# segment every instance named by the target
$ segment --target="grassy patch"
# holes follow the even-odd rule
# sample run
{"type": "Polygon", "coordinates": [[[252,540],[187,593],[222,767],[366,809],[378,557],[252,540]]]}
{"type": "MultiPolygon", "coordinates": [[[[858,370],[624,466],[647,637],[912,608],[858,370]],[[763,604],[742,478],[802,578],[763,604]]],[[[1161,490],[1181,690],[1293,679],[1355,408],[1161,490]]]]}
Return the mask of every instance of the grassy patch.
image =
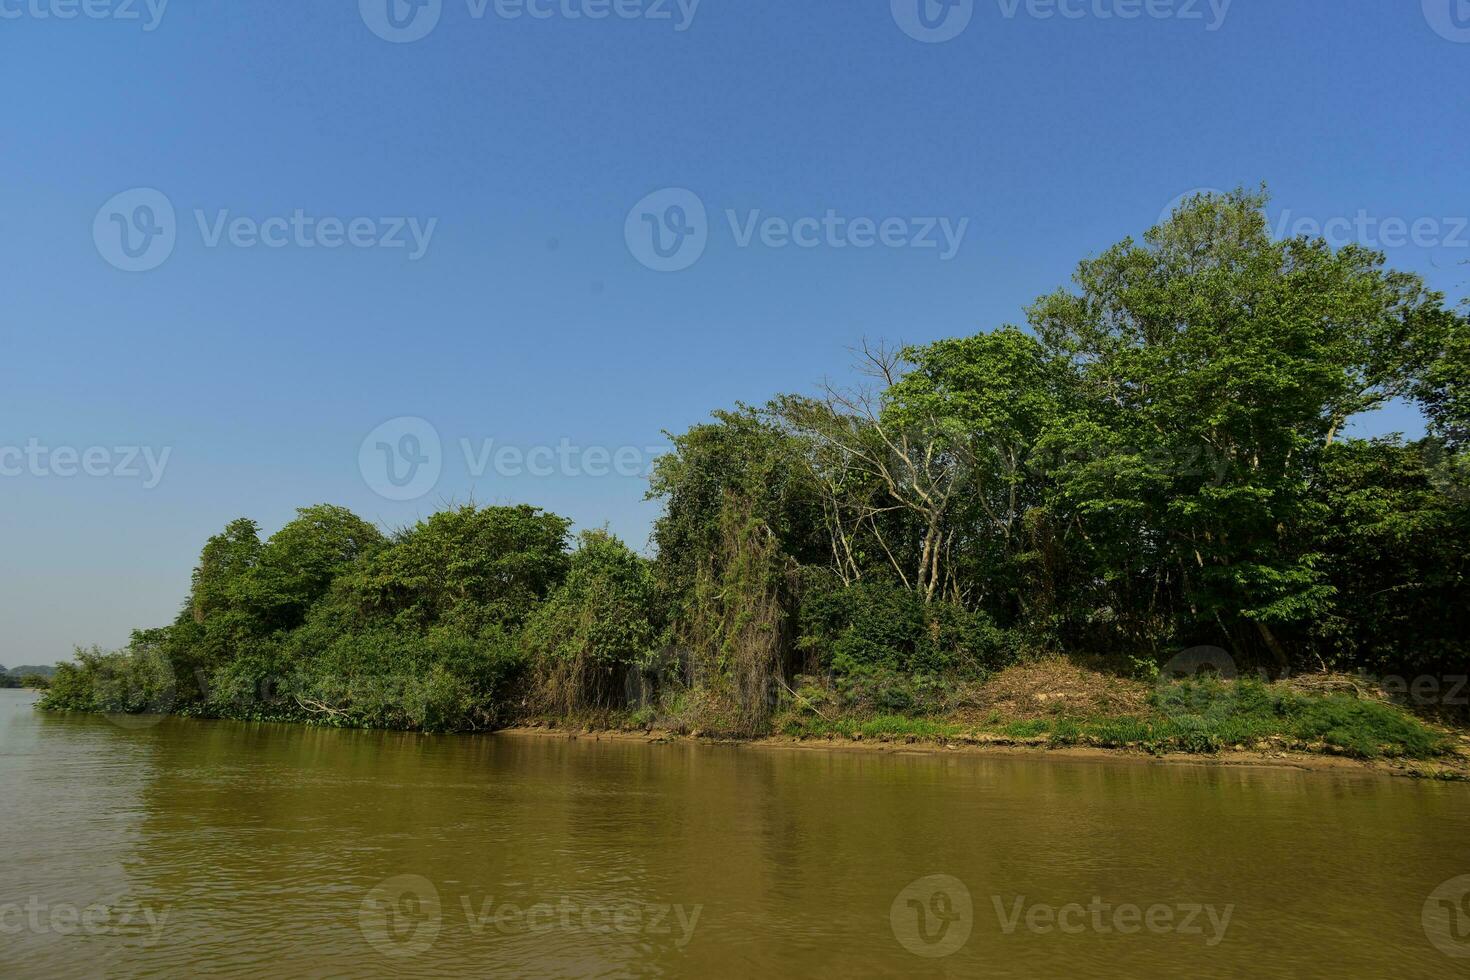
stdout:
{"type": "Polygon", "coordinates": [[[962,734],[964,729],[960,724],[894,715],[885,715],[867,719],[841,719],[831,720],[807,715],[790,719],[783,727],[783,733],[792,737],[828,737],[888,740],[946,741],[962,734]]]}
{"type": "Polygon", "coordinates": [[[1142,749],[1157,753],[1173,751],[1207,754],[1235,747],[1250,748],[1264,745],[1333,752],[1360,758],[1398,757],[1424,759],[1443,754],[1450,746],[1446,738],[1399,708],[1342,694],[1310,695],[1253,680],[1233,682],[1204,679],[1176,682],[1155,689],[1145,709],[1137,714],[1077,716],[1007,721],[994,713],[980,726],[890,714],[876,717],[827,719],[807,714],[787,718],[780,731],[789,736],[850,738],[883,741],[950,741],[983,732],[1019,741],[1045,740],[1047,745],[1142,749]]]}
{"type": "MultiPolygon", "coordinates": [[[[813,710],[788,710],[775,722],[775,731],[792,738],[833,738],[888,742],[942,743],[974,740],[977,735],[1058,747],[1077,746],[1207,754],[1237,747],[1323,751],[1365,759],[1392,758],[1430,759],[1450,751],[1451,740],[1398,707],[1341,693],[1305,693],[1287,686],[1248,679],[1232,682],[1206,678],[1156,685],[1146,697],[1120,699],[1113,714],[1095,699],[1089,712],[1066,712],[1045,718],[1016,718],[999,709],[961,720],[898,714],[819,715],[813,710]]],[[[639,710],[601,719],[603,726],[641,729],[673,724],[671,730],[707,734],[721,732],[705,706],[678,703],[668,711],[639,710]]]]}
{"type": "Polygon", "coordinates": [[[1321,746],[1358,758],[1397,757],[1428,758],[1446,751],[1447,739],[1411,715],[1395,707],[1342,694],[1309,695],[1252,680],[1230,682],[1208,679],[1181,682],[1158,689],[1151,702],[1160,717],[1155,725],[1156,736],[1164,742],[1174,742],[1191,751],[1211,751],[1222,746],[1245,745],[1280,737],[1303,746],[1321,746]]]}
{"type": "Polygon", "coordinates": [[[1031,719],[1027,720],[1012,722],[999,727],[1000,734],[1010,738],[1021,739],[1035,738],[1048,733],[1051,725],[1046,719],[1031,719]]]}
{"type": "MultiPolygon", "coordinates": [[[[1327,750],[1359,758],[1400,757],[1427,759],[1447,751],[1448,739],[1396,707],[1340,694],[1307,695],[1248,679],[1233,683],[1207,679],[1178,682],[1159,688],[1151,698],[1148,715],[1055,720],[1049,728],[1051,745],[1085,744],[1106,747],[1135,747],[1157,752],[1174,751],[1213,753],[1231,747],[1248,748],[1268,742],[1299,748],[1327,750]]],[[[1016,734],[1045,723],[1018,723],[1006,727],[1006,734],[1016,734]]]]}

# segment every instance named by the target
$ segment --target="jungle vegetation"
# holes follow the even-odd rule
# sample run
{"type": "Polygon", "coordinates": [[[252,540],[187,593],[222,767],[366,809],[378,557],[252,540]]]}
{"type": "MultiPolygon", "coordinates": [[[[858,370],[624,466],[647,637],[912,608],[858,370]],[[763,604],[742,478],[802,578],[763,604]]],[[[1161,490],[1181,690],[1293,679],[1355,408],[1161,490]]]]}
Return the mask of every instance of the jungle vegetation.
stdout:
{"type": "MultiPolygon", "coordinates": [[[[1238,191],[1188,200],[1164,223],[1079,264],[1071,286],[1039,298],[1016,324],[918,346],[861,348],[859,382],[727,409],[679,435],[656,465],[648,493],[663,504],[648,559],[603,530],[572,535],[569,521],[531,506],[452,508],[390,534],[333,505],[311,506],[266,540],[252,520],[234,520],[204,545],[183,610],[171,625],[137,631],[125,651],[87,650],[58,672],[43,705],[72,710],[147,711],[435,731],[485,730],[521,718],[595,711],[680,712],[706,730],[748,734],[768,730],[775,712],[818,696],[877,718],[931,716],[948,688],[1041,650],[1084,651],[1136,672],[1197,644],[1223,647],[1242,667],[1272,676],[1323,670],[1444,674],[1470,663],[1470,452],[1470,320],[1414,275],[1389,269],[1379,252],[1270,236],[1263,192],[1238,191]],[[1354,437],[1353,421],[1396,399],[1418,405],[1428,423],[1423,439],[1354,437]]],[[[1290,713],[1294,724],[1328,726],[1308,709],[1252,689],[1251,717],[1290,713]]]]}

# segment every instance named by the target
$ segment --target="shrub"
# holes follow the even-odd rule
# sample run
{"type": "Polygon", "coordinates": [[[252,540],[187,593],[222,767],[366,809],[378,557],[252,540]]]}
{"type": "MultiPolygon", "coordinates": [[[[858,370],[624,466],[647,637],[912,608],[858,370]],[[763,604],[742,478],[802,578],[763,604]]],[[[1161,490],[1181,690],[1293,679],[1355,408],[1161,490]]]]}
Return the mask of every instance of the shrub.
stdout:
{"type": "Polygon", "coordinates": [[[886,671],[908,674],[974,674],[983,669],[1002,665],[1010,656],[1009,638],[985,615],[946,601],[924,602],[922,595],[896,584],[879,581],[845,585],[828,573],[808,571],[804,577],[798,622],[798,644],[815,666],[839,678],[886,671]]]}
{"type": "Polygon", "coordinates": [[[172,665],[157,647],[146,645],[126,650],[106,652],[95,646],[89,649],[76,649],[76,662],[60,664],[49,688],[38,704],[48,710],[116,713],[123,714],[162,713],[172,709],[175,700],[176,682],[172,665]]]}
{"type": "Polygon", "coordinates": [[[655,584],[650,564],[616,538],[603,531],[584,532],[565,580],[528,619],[523,640],[535,663],[539,684],[546,700],[563,711],[573,712],[587,707],[608,708],[623,704],[629,674],[652,663],[659,641],[655,584]]]}

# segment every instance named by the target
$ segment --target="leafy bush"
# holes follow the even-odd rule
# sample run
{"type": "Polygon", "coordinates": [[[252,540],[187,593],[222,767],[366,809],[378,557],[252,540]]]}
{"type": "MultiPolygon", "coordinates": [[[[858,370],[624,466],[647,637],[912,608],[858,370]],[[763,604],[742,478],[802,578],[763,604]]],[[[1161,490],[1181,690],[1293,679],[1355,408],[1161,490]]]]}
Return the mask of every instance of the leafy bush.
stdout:
{"type": "Polygon", "coordinates": [[[136,714],[169,712],[175,704],[176,681],[173,666],[156,646],[145,645],[107,653],[97,647],[76,650],[76,662],[60,664],[49,688],[39,703],[42,708],[50,710],[136,714]]]}
{"type": "Polygon", "coordinates": [[[920,594],[889,582],[861,582],[846,586],[829,574],[809,571],[804,579],[798,620],[799,646],[818,667],[838,678],[860,677],[884,671],[905,674],[972,674],[1005,663],[1012,649],[1007,636],[985,615],[942,600],[926,603],[920,594]]]}
{"type": "Polygon", "coordinates": [[[396,536],[387,546],[374,551],[335,583],[336,599],[367,624],[388,621],[405,630],[426,630],[443,623],[472,635],[487,627],[517,628],[538,604],[564,579],[569,562],[565,547],[569,521],[531,506],[478,508],[467,506],[435,514],[396,536]]]}
{"type": "Polygon", "coordinates": [[[1252,679],[1231,682],[1210,678],[1162,685],[1152,696],[1152,704],[1164,717],[1153,728],[1153,739],[1189,751],[1215,751],[1226,745],[1248,744],[1272,737],[1285,737],[1303,745],[1319,744],[1362,759],[1386,755],[1426,758],[1444,751],[1445,739],[1415,718],[1391,706],[1339,694],[1307,695],[1252,679]]]}
{"type": "Polygon", "coordinates": [[[524,631],[524,642],[535,661],[538,677],[548,700],[564,711],[575,711],[585,707],[613,707],[621,703],[628,674],[649,664],[654,659],[659,639],[657,597],[651,566],[615,537],[601,530],[583,533],[578,550],[572,555],[566,579],[530,617],[524,631]]]}
{"type": "Polygon", "coordinates": [[[333,726],[402,729],[441,732],[487,729],[503,717],[511,682],[521,673],[524,663],[510,634],[492,627],[472,636],[452,627],[439,628],[422,635],[390,627],[339,636],[319,657],[298,667],[281,694],[315,723],[333,726]]]}

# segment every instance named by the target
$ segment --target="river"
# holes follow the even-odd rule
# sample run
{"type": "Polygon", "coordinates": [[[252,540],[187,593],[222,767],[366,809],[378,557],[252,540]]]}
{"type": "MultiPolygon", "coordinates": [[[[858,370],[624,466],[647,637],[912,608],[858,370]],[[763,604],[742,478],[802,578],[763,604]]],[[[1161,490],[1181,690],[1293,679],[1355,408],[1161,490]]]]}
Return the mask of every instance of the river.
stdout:
{"type": "Polygon", "coordinates": [[[0,822],[8,846],[0,871],[0,974],[9,977],[132,976],[727,976],[1446,977],[1466,974],[1470,961],[1470,876],[1470,788],[1358,774],[1013,756],[787,750],[746,746],[557,739],[522,735],[440,737],[191,720],[53,716],[34,711],[30,692],[0,691],[0,822]]]}

